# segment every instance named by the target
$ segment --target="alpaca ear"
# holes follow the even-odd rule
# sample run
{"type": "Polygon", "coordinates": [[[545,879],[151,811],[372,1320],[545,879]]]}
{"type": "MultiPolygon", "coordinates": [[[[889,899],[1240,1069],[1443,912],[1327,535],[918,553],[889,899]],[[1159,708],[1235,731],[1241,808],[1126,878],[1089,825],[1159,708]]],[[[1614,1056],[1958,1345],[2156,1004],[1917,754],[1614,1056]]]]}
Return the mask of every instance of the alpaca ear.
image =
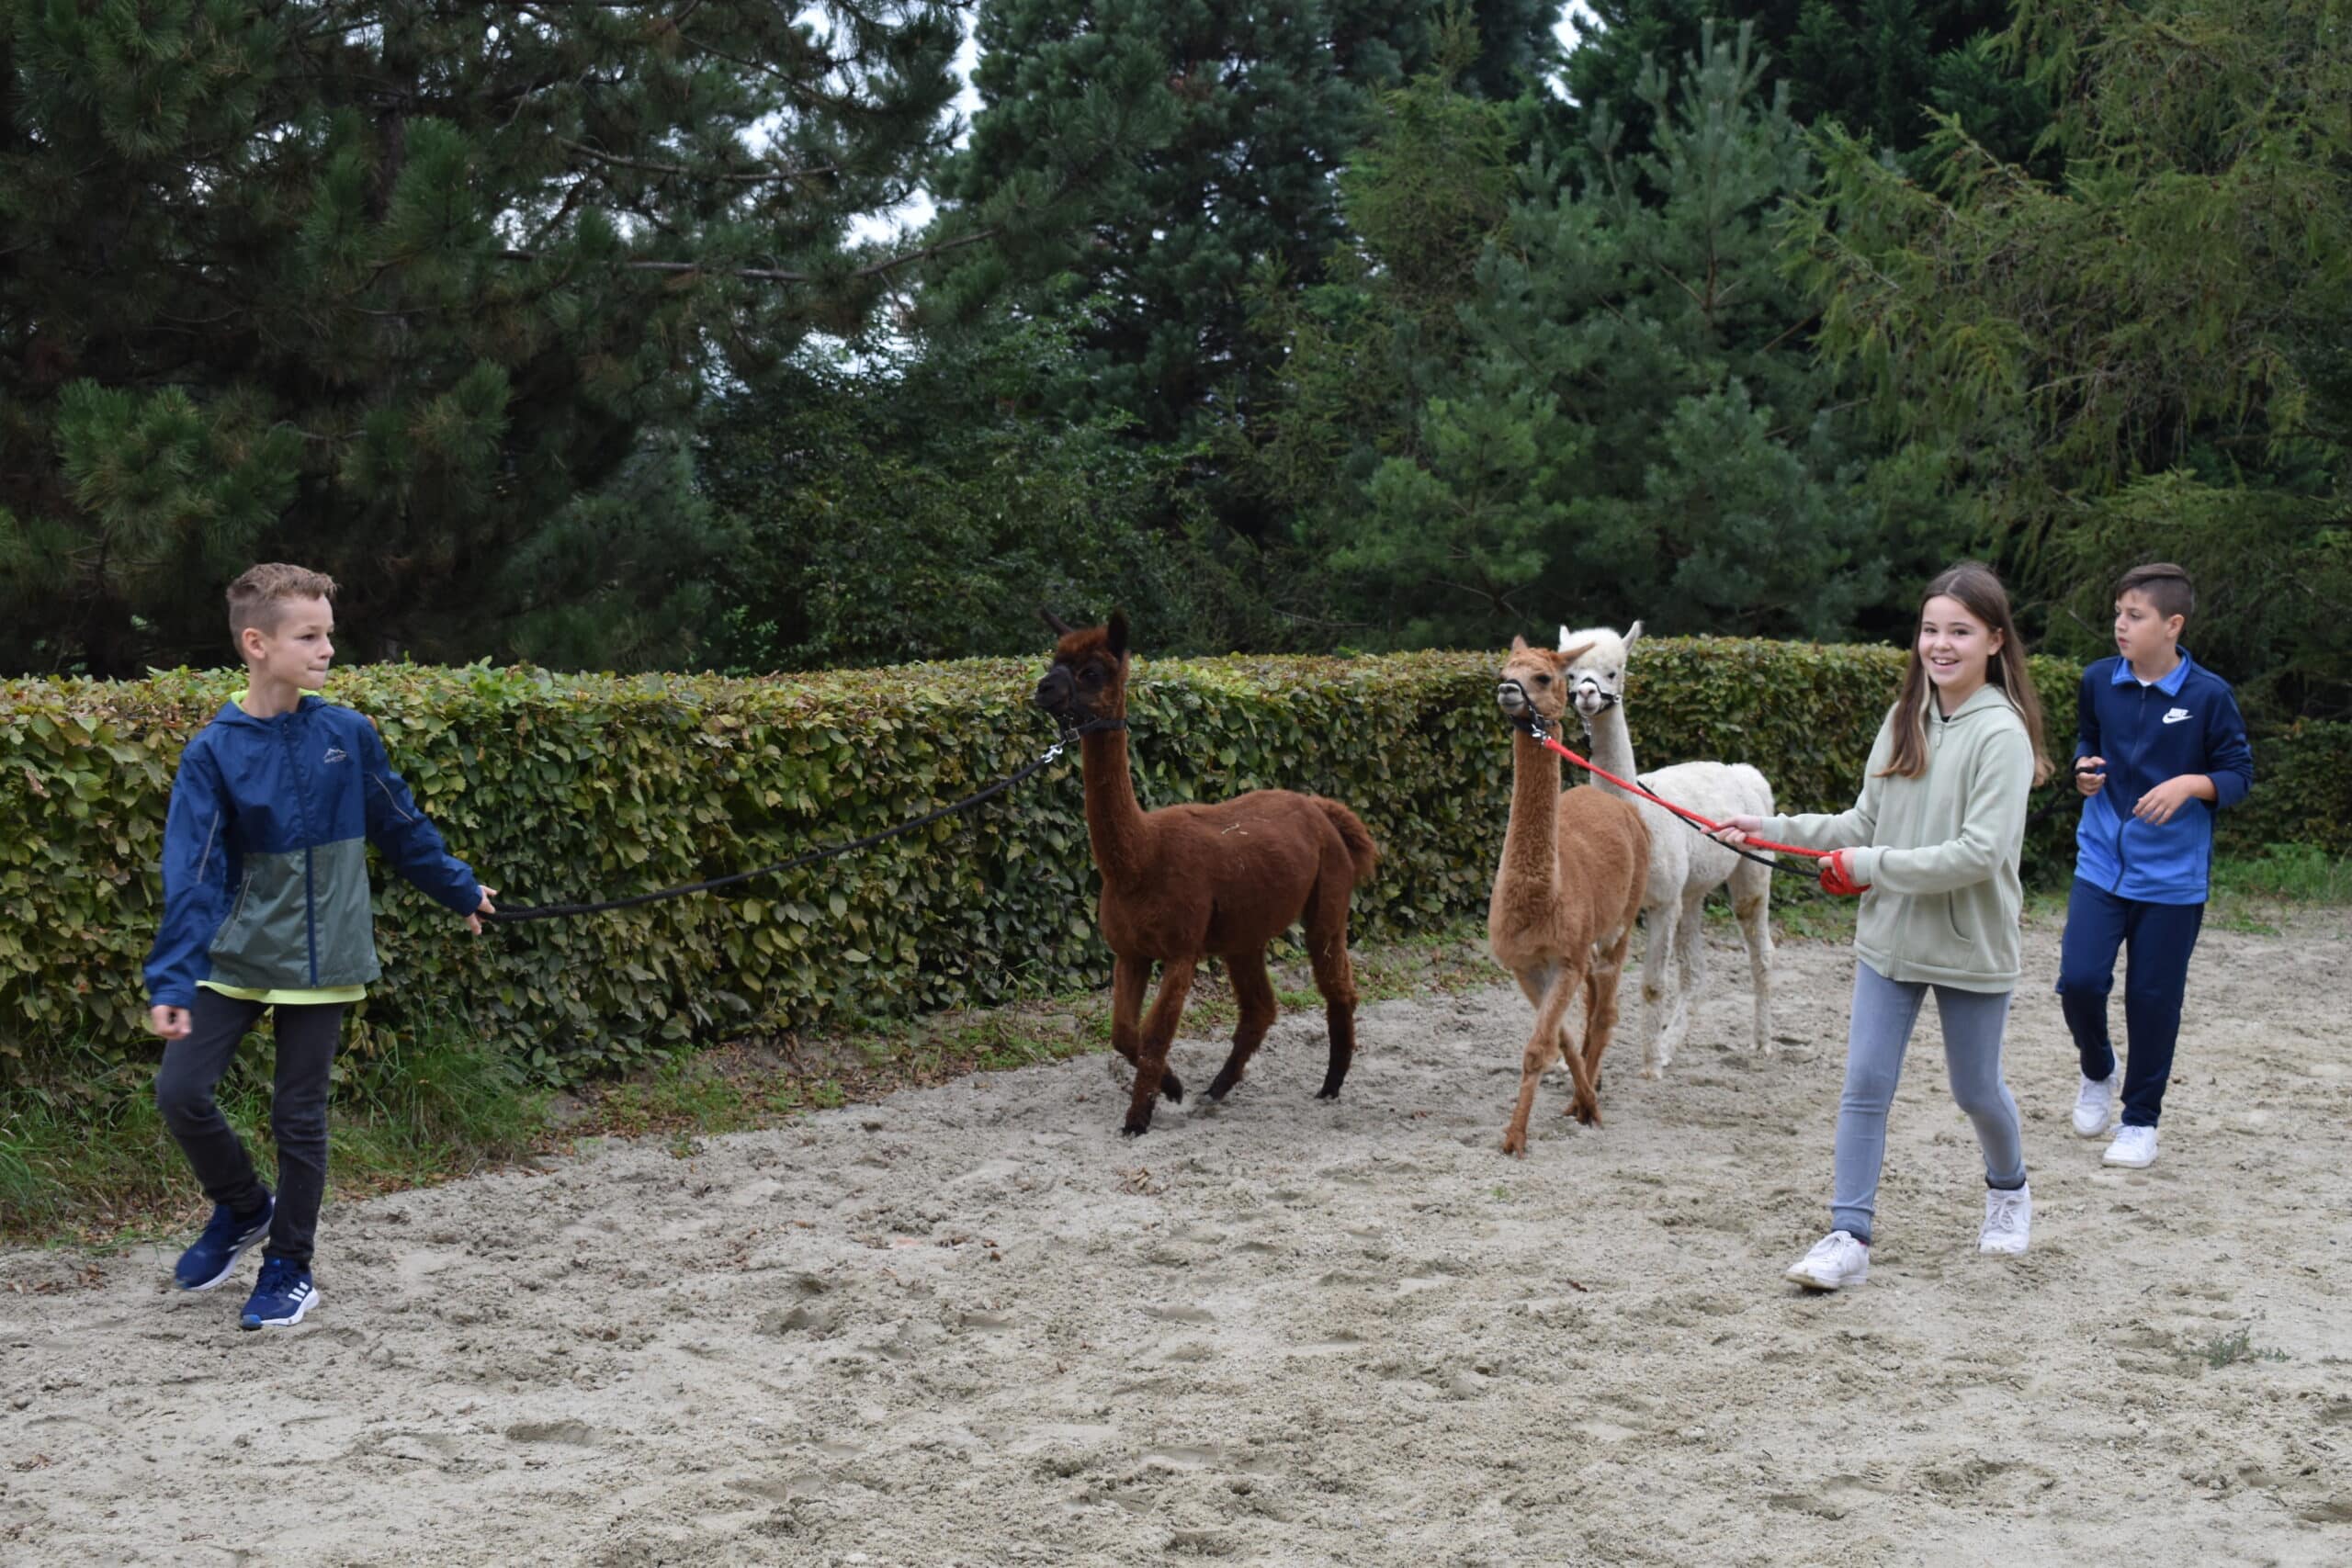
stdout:
{"type": "Polygon", "coordinates": [[[1622,640],[1629,647],[1642,636],[1643,623],[1639,620],[1635,620],[1624,634],[1622,640]]]}
{"type": "Polygon", "coordinates": [[[1128,650],[1128,625],[1123,610],[1114,610],[1106,622],[1107,646],[1110,652],[1115,657],[1125,657],[1128,650]]]}
{"type": "Polygon", "coordinates": [[[1588,641],[1571,648],[1565,648],[1560,650],[1558,657],[1561,665],[1570,665],[1589,652],[1595,645],[1592,641],[1588,641]]]}
{"type": "Polygon", "coordinates": [[[1074,629],[1046,608],[1041,605],[1038,610],[1043,620],[1057,636],[1067,636],[1074,629]]]}
{"type": "Polygon", "coordinates": [[[1523,637],[1515,635],[1513,638],[1510,650],[1513,654],[1522,653],[1528,650],[1528,646],[1523,637]]]}
{"type": "Polygon", "coordinates": [[[1561,625],[1558,628],[1558,649],[1565,652],[1571,645],[1570,639],[1573,634],[1567,626],[1561,625]]]}

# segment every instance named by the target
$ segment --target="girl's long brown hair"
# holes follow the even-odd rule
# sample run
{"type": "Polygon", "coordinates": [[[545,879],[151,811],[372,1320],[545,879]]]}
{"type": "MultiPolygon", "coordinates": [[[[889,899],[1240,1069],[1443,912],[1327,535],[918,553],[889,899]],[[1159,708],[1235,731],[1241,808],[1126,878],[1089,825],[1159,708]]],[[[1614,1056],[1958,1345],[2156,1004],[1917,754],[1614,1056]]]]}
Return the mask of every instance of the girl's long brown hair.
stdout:
{"type": "Polygon", "coordinates": [[[2025,646],[2016,628],[2007,592],[1996,574],[1983,564],[1962,561],[1934,577],[1922,594],[1896,707],[1897,720],[1891,761],[1880,776],[1920,777],[1928,768],[1927,716],[1934,695],[1917,644],[1917,623],[1928,600],[1940,596],[1954,599],[1990,631],[1999,634],[2000,649],[1988,661],[1988,683],[2001,689],[2025,723],[2034,754],[2034,784],[2044,783],[2053,770],[2044,744],[2042,711],[2030,672],[2025,646]]]}

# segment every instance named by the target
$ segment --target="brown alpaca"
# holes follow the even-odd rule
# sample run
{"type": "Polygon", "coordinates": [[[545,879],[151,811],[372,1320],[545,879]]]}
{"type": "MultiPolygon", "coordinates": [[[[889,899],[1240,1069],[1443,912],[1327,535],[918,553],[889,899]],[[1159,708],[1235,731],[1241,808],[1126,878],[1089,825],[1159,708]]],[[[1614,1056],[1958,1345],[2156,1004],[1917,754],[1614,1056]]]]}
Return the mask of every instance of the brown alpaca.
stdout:
{"type": "MultiPolygon", "coordinates": [[[[1524,1156],[1528,1123],[1540,1077],[1556,1055],[1565,1058],[1575,1084],[1570,1111],[1587,1125],[1600,1123],[1598,1095],[1600,1064],[1616,1021],[1616,989],[1646,886],[1651,840],[1639,812],[1626,800],[1589,786],[1562,792],[1560,758],[1521,730],[1513,739],[1514,785],[1509,825],[1489,908],[1489,949],[1514,976],[1536,1010],[1535,1026],[1523,1055],[1519,1096],[1502,1143],[1505,1153],[1524,1156]],[[1566,1013],[1580,987],[1586,1001],[1586,1042],[1580,1056],[1568,1038],[1566,1013]]],[[[1498,705],[1515,721],[1537,717],[1555,728],[1565,710],[1569,690],[1563,671],[1584,649],[1557,652],[1532,649],[1516,637],[1496,688],[1498,705]]]]}
{"type": "MultiPolygon", "coordinates": [[[[1085,735],[1080,743],[1089,836],[1102,882],[1099,926],[1114,956],[1113,1046],[1136,1068],[1125,1134],[1148,1131],[1158,1095],[1181,1101],[1183,1089],[1166,1060],[1199,963],[1211,954],[1226,962],[1240,1012],[1231,1051],[1207,1092],[1220,1102],[1239,1080],[1278,1013],[1263,955],[1272,940],[1303,918],[1315,985],[1326,1001],[1330,1060],[1318,1098],[1337,1097],[1353,1057],[1355,991],[1346,942],[1351,894],[1374,870],[1379,852],[1364,826],[1343,804],[1318,796],[1279,790],[1254,791],[1216,805],[1186,804],[1144,812],[1133,790],[1125,726],[1085,735]],[[1154,961],[1162,964],[1159,992],[1147,1021],[1138,1022],[1154,961]]],[[[1059,637],[1053,663],[1037,686],[1035,702],[1067,726],[1125,718],[1128,667],[1127,626],[1116,613],[1104,626],[1077,631],[1046,615],[1059,637]]]]}

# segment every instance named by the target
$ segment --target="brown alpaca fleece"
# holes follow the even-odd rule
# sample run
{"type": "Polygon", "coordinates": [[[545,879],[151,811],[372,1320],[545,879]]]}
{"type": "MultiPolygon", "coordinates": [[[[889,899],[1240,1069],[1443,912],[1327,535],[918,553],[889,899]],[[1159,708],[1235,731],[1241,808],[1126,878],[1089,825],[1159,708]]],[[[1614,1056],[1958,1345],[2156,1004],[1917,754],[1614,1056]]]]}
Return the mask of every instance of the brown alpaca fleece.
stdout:
{"type": "MultiPolygon", "coordinates": [[[[1522,1156],[1538,1081],[1554,1059],[1564,1056],[1575,1084],[1569,1112],[1587,1124],[1600,1124],[1598,1093],[1600,1066],[1616,1021],[1616,995],[1632,934],[1643,907],[1650,851],[1648,829],[1631,802],[1591,787],[1562,791],[1560,757],[1521,731],[1513,736],[1514,784],[1509,825],[1489,908],[1489,949],[1514,976],[1536,1010],[1535,1026],[1523,1053],[1520,1092],[1503,1140],[1504,1152],[1522,1156]],[[1580,1055],[1569,1039],[1566,1021],[1568,1006],[1581,987],[1586,1002],[1586,1042],[1580,1055]]],[[[1534,716],[1555,728],[1565,711],[1568,688],[1563,671],[1583,649],[1549,652],[1515,638],[1498,682],[1498,702],[1513,720],[1534,716]]]]}
{"type": "MultiPolygon", "coordinates": [[[[1336,1098],[1353,1057],[1356,992],[1346,942],[1351,895],[1374,871],[1379,853],[1366,828],[1347,807],[1325,797],[1280,790],[1255,791],[1216,804],[1185,804],[1145,812],[1134,793],[1125,730],[1122,728],[1084,736],[1080,748],[1090,840],[1102,882],[1099,926],[1114,956],[1113,1045],[1136,1070],[1125,1134],[1147,1132],[1158,1095],[1181,1101],[1183,1089],[1166,1062],[1198,964],[1209,955],[1225,961],[1240,1011],[1231,1052],[1206,1092],[1219,1101],[1235,1087],[1278,1014],[1263,954],[1272,939],[1303,919],[1315,985],[1325,999],[1330,1059],[1318,1098],[1336,1098]],[[1142,1005],[1155,960],[1162,966],[1159,988],[1147,1019],[1142,1005]]],[[[1061,637],[1035,701],[1067,725],[1125,717],[1128,655],[1125,617],[1114,614],[1103,626],[1076,631],[1048,618],[1061,637]]]]}

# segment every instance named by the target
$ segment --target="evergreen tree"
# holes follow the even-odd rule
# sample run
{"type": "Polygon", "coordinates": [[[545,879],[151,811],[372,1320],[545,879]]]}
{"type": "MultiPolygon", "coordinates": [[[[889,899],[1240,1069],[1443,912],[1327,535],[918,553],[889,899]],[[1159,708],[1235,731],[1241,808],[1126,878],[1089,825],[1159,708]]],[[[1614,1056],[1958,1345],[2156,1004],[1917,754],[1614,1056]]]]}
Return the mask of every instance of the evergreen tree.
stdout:
{"type": "MultiPolygon", "coordinates": [[[[1927,501],[1935,468],[1917,453],[1883,454],[1861,426],[1838,379],[1817,367],[1801,336],[1808,311],[1781,272],[1776,227],[1788,201],[1810,189],[1814,174],[1782,89],[1765,101],[1761,65],[1747,43],[1718,43],[1708,29],[1678,89],[1655,65],[1639,84],[1652,130],[1646,149],[1628,159],[1606,114],[1596,115],[1589,175],[1539,155],[1522,170],[1523,189],[1447,313],[1457,348],[1418,363],[1390,352],[1391,378],[1412,406],[1409,432],[1371,430],[1338,466],[1362,487],[1309,517],[1307,544],[1351,579],[1362,619],[1397,639],[1483,642],[1551,620],[1641,616],[1673,630],[1838,636],[1909,591],[1909,579],[1951,546],[1946,512],[1927,501]]],[[[1293,379],[1340,362],[1311,339],[1293,379]]],[[[1375,335],[1342,326],[1339,337],[1359,345],[1375,335]]]]}
{"type": "Polygon", "coordinates": [[[1790,114],[1804,126],[1831,119],[1878,147],[1908,153],[1928,141],[1937,113],[1956,114],[1979,140],[2012,157],[2027,157],[2047,118],[2041,95],[1988,45],[2008,24],[2014,0],[1577,0],[1578,19],[1584,26],[1564,72],[1568,93],[1578,106],[1617,106],[1626,132],[1639,145],[1650,110],[1636,88],[1646,61],[1677,62],[1699,50],[1704,25],[1749,26],[1766,67],[1765,85],[1786,84],[1790,114]]]}
{"type": "Polygon", "coordinates": [[[688,645],[722,536],[684,480],[684,427],[706,376],[762,374],[810,332],[853,330],[903,259],[851,242],[852,222],[903,201],[943,144],[961,27],[947,6],[829,0],[817,11],[742,5],[449,6],[420,0],[153,0],[133,6],[6,0],[0,20],[0,667],[84,665],[105,674],[221,655],[219,585],[254,558],[291,557],[339,578],[347,653],[459,660],[498,651],[573,662],[673,658],[688,645]]]}
{"type": "Polygon", "coordinates": [[[2064,0],[2030,12],[2010,41],[2064,111],[2055,128],[2068,174],[2063,185],[2034,177],[1947,127],[1937,152],[1954,173],[1951,196],[1923,190],[1852,142],[1834,140],[1826,190],[1796,237],[1824,313],[1824,347],[1866,373],[1892,427],[1949,445],[1957,491],[2046,608],[2058,643],[2087,655],[2105,648],[2109,587],[2120,570],[2148,558],[2180,560],[2201,582],[2193,647],[2241,682],[2248,704],[2276,712],[2352,712],[2352,54],[2342,0],[2223,0],[2220,5],[2064,0]]]}
{"type": "MultiPolygon", "coordinates": [[[[1059,392],[1066,406],[1125,411],[1140,437],[1166,441],[1189,435],[1210,421],[1244,420],[1266,389],[1272,351],[1247,331],[1246,283],[1262,267],[1292,279],[1312,278],[1342,236],[1334,184],[1346,151],[1362,141],[1373,96],[1429,59],[1437,16],[1420,0],[1316,0],[1284,8],[1215,0],[986,0],[979,17],[978,115],[951,187],[953,205],[997,201],[1043,181],[1103,138],[1135,136],[1146,143],[1122,172],[1093,189],[1090,222],[1065,243],[1011,255],[1000,248],[974,265],[946,296],[963,309],[1057,276],[1049,298],[1086,301],[1080,358],[1059,392]]],[[[1472,8],[1492,42],[1467,74],[1485,90],[1508,92],[1551,60],[1551,16],[1529,0],[1486,0],[1472,8]]]]}

